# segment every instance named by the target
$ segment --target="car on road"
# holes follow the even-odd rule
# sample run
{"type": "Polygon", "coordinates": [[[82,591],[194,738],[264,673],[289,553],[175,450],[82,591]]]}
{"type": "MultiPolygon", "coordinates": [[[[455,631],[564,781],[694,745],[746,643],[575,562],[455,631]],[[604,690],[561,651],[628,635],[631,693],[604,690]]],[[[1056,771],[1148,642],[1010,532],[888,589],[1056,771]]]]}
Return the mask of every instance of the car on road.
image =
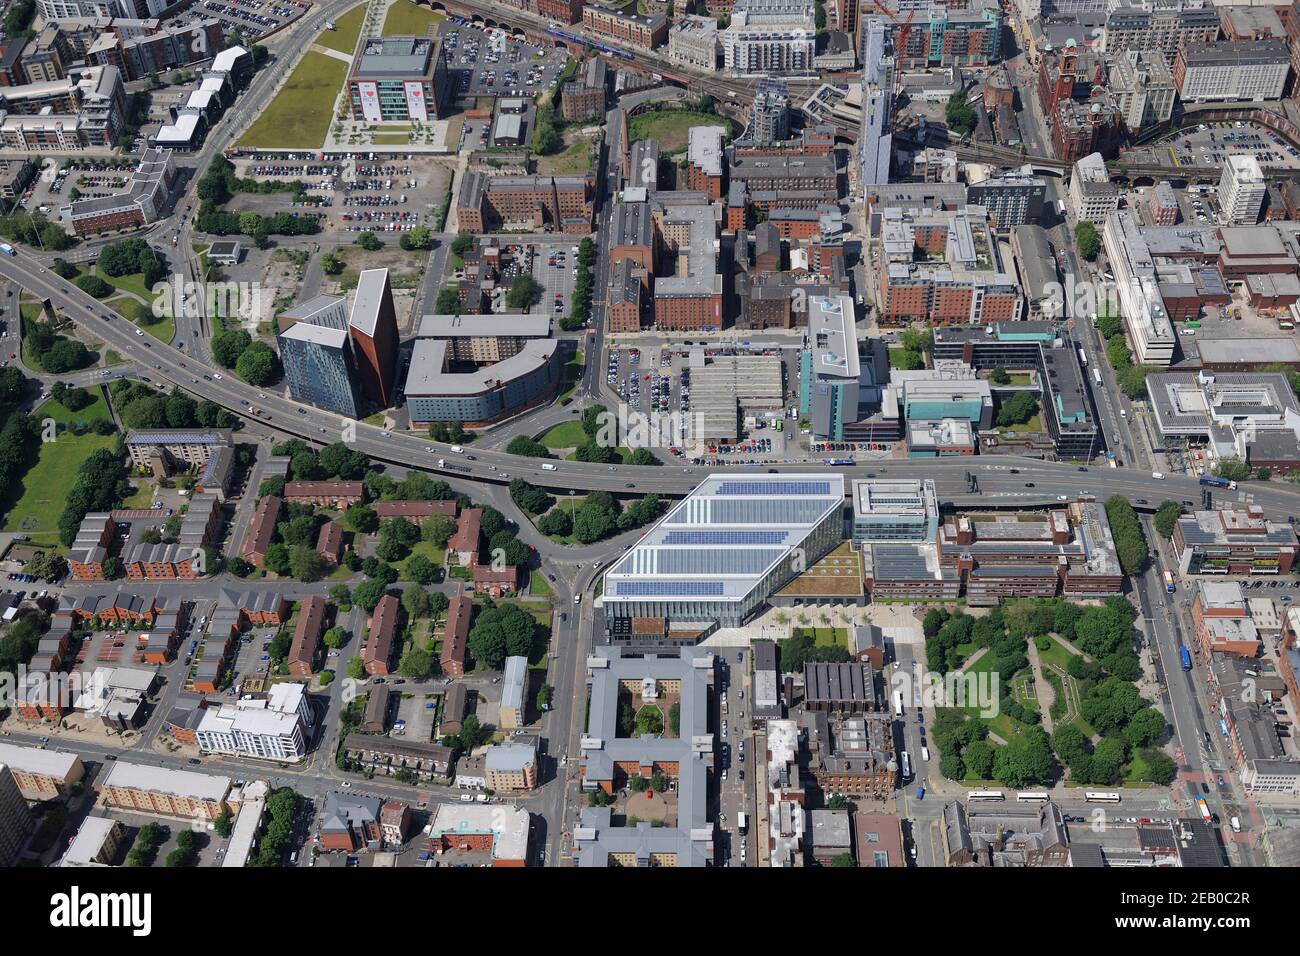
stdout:
{"type": "Polygon", "coordinates": [[[190,765],[196,766],[201,765],[201,761],[197,758],[191,758],[186,762],[190,765]]]}

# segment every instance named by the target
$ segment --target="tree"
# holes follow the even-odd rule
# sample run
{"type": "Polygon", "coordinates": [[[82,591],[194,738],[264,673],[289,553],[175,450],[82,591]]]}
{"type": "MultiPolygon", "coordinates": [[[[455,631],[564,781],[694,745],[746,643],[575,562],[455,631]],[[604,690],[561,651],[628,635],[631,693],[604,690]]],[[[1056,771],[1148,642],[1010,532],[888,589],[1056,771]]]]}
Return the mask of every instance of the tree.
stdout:
{"type": "MultiPolygon", "coordinates": [[[[835,855],[832,860],[831,865],[834,868],[856,868],[857,864],[851,853],[846,852],[835,855]]],[[[824,21],[824,12],[821,5],[818,3],[818,12],[822,14],[822,18],[824,21]]]]}
{"type": "Polygon", "coordinates": [[[997,750],[994,765],[995,777],[1009,787],[1020,788],[1051,783],[1052,754],[1048,737],[1040,727],[1032,726],[997,750]]]}
{"type": "Polygon", "coordinates": [[[326,562],[322,555],[312,547],[302,546],[291,549],[289,571],[295,580],[306,583],[320,580],[326,572],[326,562]]]}
{"type": "Polygon", "coordinates": [[[1100,242],[1095,225],[1091,222],[1086,220],[1078,223],[1075,228],[1074,233],[1077,247],[1079,252],[1086,260],[1091,261],[1095,260],[1100,249],[1100,242]]]}
{"type": "Polygon", "coordinates": [[[1108,499],[1105,506],[1122,571],[1127,575],[1137,574],[1144,567],[1148,554],[1148,547],[1144,533],[1131,503],[1122,495],[1115,495],[1108,499]]]}
{"type": "Polygon", "coordinates": [[[445,594],[441,592],[433,592],[429,598],[429,613],[435,618],[447,611],[449,606],[449,600],[445,594]]]}
{"type": "Polygon", "coordinates": [[[233,816],[228,808],[224,808],[221,813],[214,821],[215,832],[223,838],[229,838],[233,829],[233,816]]]}
{"type": "Polygon", "coordinates": [[[359,234],[356,240],[356,244],[367,251],[376,251],[381,248],[382,244],[375,233],[367,231],[359,234]]]}
{"type": "Polygon", "coordinates": [[[572,522],[568,512],[562,508],[557,508],[543,515],[537,522],[537,527],[544,535],[566,536],[572,532],[572,522]]]}
{"type": "Polygon", "coordinates": [[[382,580],[373,579],[362,582],[353,589],[353,602],[367,611],[373,611],[386,592],[388,585],[382,580]]]}
{"type": "Polygon", "coordinates": [[[452,253],[461,256],[465,255],[473,246],[473,235],[467,232],[459,232],[452,241],[450,247],[452,253]]]}
{"type": "Polygon", "coordinates": [[[342,647],[346,641],[346,633],[342,627],[335,626],[326,630],[322,638],[326,646],[331,649],[338,649],[342,647]]]}
{"type": "Polygon", "coordinates": [[[544,445],[522,434],[514,437],[507,446],[506,450],[508,454],[528,457],[549,458],[553,457],[544,445]]]}
{"type": "Polygon", "coordinates": [[[433,657],[427,649],[416,646],[411,646],[401,656],[398,669],[400,674],[408,679],[415,680],[426,680],[433,672],[433,657]]]}
{"type": "Polygon", "coordinates": [[[977,122],[975,111],[967,103],[965,89],[960,89],[954,91],[948,100],[945,109],[946,122],[950,130],[961,136],[965,136],[974,130],[977,122]]]}
{"type": "Polygon", "coordinates": [[[1179,503],[1174,501],[1163,501],[1155,515],[1153,523],[1157,531],[1162,537],[1167,539],[1171,538],[1181,513],[1181,507],[1179,503]]]}
{"type": "Polygon", "coordinates": [[[328,252],[320,257],[321,268],[324,273],[329,276],[336,276],[342,273],[345,267],[344,263],[334,252],[328,252]]]}
{"type": "Polygon", "coordinates": [[[633,450],[630,460],[630,464],[644,466],[660,465],[659,461],[649,449],[645,448],[638,448],[633,450]]]}
{"type": "Polygon", "coordinates": [[[242,329],[217,332],[211,339],[211,349],[213,357],[219,364],[228,369],[233,369],[244,351],[248,348],[252,341],[250,334],[242,329]]]}
{"type": "Polygon", "coordinates": [[[265,569],[278,575],[286,575],[290,573],[290,552],[288,546],[282,543],[274,543],[267,548],[263,561],[265,569]]]}
{"type": "Polygon", "coordinates": [[[364,676],[365,672],[364,662],[360,656],[354,656],[347,662],[346,671],[348,677],[354,680],[359,680],[364,676]]]}
{"type": "Polygon", "coordinates": [[[404,250],[409,251],[428,250],[432,244],[432,234],[427,226],[417,226],[407,232],[403,232],[399,239],[399,247],[404,250]]]}
{"type": "Polygon", "coordinates": [[[1027,422],[1033,417],[1037,410],[1038,406],[1037,400],[1032,393],[1025,391],[1019,391],[1012,394],[1011,398],[1001,402],[996,424],[1000,427],[1006,427],[1027,422]]]}
{"type": "Polygon", "coordinates": [[[374,508],[360,502],[356,502],[349,506],[344,515],[344,523],[353,531],[360,534],[366,534],[373,533],[378,527],[378,518],[374,508]]]}
{"type": "Polygon", "coordinates": [[[1235,458],[1223,458],[1214,466],[1214,475],[1232,481],[1243,481],[1251,477],[1252,471],[1247,463],[1235,458]]]}
{"type": "Polygon", "coordinates": [[[84,275],[75,280],[75,284],[83,291],[97,299],[103,299],[114,293],[114,288],[103,279],[95,275],[84,275]]]}
{"type": "Polygon", "coordinates": [[[1010,374],[1001,366],[996,366],[989,373],[989,382],[996,385],[1006,385],[1010,384],[1011,380],[1010,374]]]}
{"type": "Polygon", "coordinates": [[[507,656],[527,656],[531,653],[536,625],[533,617],[516,604],[491,606],[480,611],[469,634],[468,647],[472,656],[479,666],[494,670],[502,667],[507,656]]]}
{"type": "Polygon", "coordinates": [[[542,290],[540,283],[530,274],[523,274],[514,279],[506,295],[506,304],[509,308],[517,310],[525,310],[537,300],[542,290]]]}
{"type": "Polygon", "coordinates": [[[259,341],[251,344],[239,357],[235,369],[240,378],[253,386],[263,386],[271,382],[278,375],[279,361],[273,349],[265,343],[259,341]]]}
{"type": "Polygon", "coordinates": [[[402,591],[401,604],[408,617],[413,619],[427,616],[430,605],[429,594],[419,587],[410,587],[402,591]]]}
{"type": "Polygon", "coordinates": [[[443,515],[434,515],[424,521],[421,530],[422,538],[438,547],[445,547],[452,534],[454,534],[456,529],[455,523],[449,518],[443,515]]]}
{"type": "Polygon", "coordinates": [[[452,286],[446,286],[439,292],[434,309],[439,315],[460,314],[460,299],[457,289],[452,286]]]}
{"type": "MultiPolygon", "coordinates": [[[[405,569],[405,576],[410,580],[418,584],[425,585],[436,583],[439,577],[440,570],[429,557],[421,553],[414,553],[406,560],[405,569]]],[[[421,591],[417,593],[425,593],[421,591]]]]}
{"type": "Polygon", "coordinates": [[[520,478],[516,478],[511,481],[509,488],[512,501],[522,509],[533,514],[541,514],[547,511],[554,503],[554,498],[541,489],[520,478]]]}

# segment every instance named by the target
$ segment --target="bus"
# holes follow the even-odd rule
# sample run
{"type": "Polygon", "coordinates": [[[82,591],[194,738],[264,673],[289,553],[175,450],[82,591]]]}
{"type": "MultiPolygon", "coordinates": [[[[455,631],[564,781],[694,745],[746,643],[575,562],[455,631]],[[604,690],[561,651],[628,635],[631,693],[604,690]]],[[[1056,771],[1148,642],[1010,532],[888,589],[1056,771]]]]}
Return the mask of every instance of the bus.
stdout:
{"type": "Polygon", "coordinates": [[[747,815],[745,811],[739,811],[737,816],[739,833],[744,836],[747,832],[747,815]]]}
{"type": "Polygon", "coordinates": [[[1050,797],[1049,793],[1045,792],[1023,792],[1017,794],[1017,802],[1028,803],[1045,803],[1049,801],[1050,797]]]}
{"type": "Polygon", "coordinates": [[[1209,824],[1212,820],[1212,815],[1203,796],[1196,797],[1196,804],[1204,822],[1209,824]]]}
{"type": "Polygon", "coordinates": [[[1180,643],[1179,648],[1180,659],[1182,668],[1186,671],[1192,671],[1192,660],[1187,647],[1180,643]]]}
{"type": "Polygon", "coordinates": [[[902,718],[904,714],[903,694],[901,690],[895,692],[894,699],[894,710],[896,718],[902,718]]]}
{"type": "Polygon", "coordinates": [[[1092,370],[1092,374],[1094,379],[1095,384],[1099,387],[1103,385],[1102,377],[1098,367],[1094,367],[1092,370]]]}
{"type": "Polygon", "coordinates": [[[1169,593],[1175,593],[1176,587],[1172,573],[1168,570],[1164,570],[1163,575],[1165,590],[1169,593]]]}
{"type": "Polygon", "coordinates": [[[1001,791],[989,790],[968,791],[967,798],[968,802],[991,801],[1002,801],[1005,799],[1004,795],[1001,791]]]}
{"type": "Polygon", "coordinates": [[[902,751],[901,754],[902,779],[905,781],[912,778],[910,758],[907,751],[902,751]]]}
{"type": "Polygon", "coordinates": [[[1089,803],[1104,803],[1117,804],[1121,802],[1121,795],[1117,792],[1103,792],[1087,791],[1085,794],[1085,801],[1089,803]]]}
{"type": "Polygon", "coordinates": [[[1088,360],[1085,351],[1081,346],[1077,350],[1080,360],[1081,364],[1086,368],[1088,365],[1088,360]]]}

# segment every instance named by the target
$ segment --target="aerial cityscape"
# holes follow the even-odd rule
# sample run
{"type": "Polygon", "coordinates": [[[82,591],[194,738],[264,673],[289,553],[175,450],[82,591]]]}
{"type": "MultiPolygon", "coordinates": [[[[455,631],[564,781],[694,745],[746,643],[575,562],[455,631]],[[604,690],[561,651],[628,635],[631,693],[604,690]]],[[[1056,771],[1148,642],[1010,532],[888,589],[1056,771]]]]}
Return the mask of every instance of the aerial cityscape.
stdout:
{"type": "Polygon", "coordinates": [[[1300,3],[1113,0],[7,0],[0,17],[0,868],[77,869],[83,882],[114,868],[1109,868],[1134,873],[1300,866],[1300,77],[1300,3]]]}

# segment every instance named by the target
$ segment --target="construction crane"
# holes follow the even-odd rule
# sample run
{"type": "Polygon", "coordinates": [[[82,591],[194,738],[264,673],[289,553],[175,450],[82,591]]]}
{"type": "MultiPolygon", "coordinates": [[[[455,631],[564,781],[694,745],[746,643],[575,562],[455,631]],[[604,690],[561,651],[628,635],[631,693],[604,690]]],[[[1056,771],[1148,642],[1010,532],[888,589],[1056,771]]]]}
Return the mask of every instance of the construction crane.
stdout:
{"type": "Polygon", "coordinates": [[[896,29],[894,44],[895,48],[895,59],[894,70],[896,75],[901,72],[903,52],[912,28],[915,13],[915,9],[908,10],[905,17],[901,19],[887,7],[879,3],[874,3],[875,12],[884,16],[892,22],[896,29]]]}

